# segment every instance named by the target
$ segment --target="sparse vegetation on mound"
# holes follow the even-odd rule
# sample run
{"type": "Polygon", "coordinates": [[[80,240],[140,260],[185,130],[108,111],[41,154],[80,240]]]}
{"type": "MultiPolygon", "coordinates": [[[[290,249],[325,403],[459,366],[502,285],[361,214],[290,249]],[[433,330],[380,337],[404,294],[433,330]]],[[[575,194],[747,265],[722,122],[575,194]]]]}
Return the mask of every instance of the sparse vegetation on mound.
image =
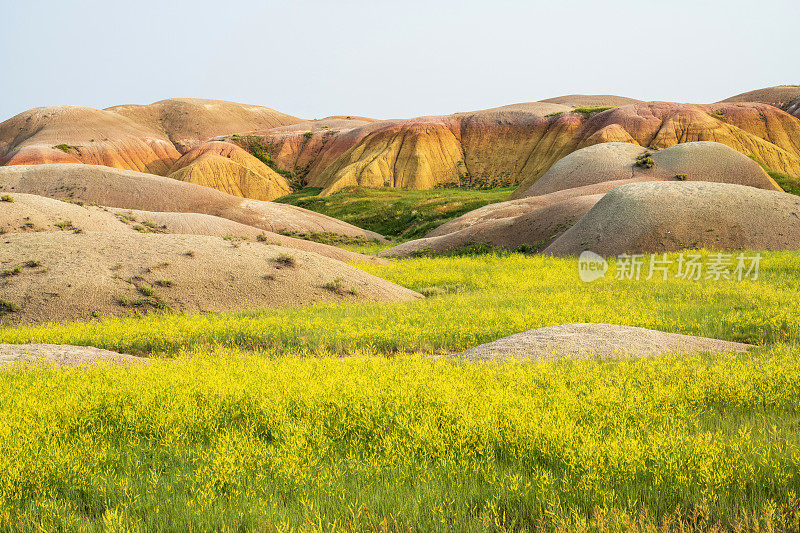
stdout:
{"type": "Polygon", "coordinates": [[[239,135],[238,134],[230,136],[230,141],[240,146],[274,171],[287,179],[293,191],[301,190],[304,185],[301,180],[290,171],[279,168],[272,157],[272,146],[257,135],[239,135]]]}
{"type": "Polygon", "coordinates": [[[78,146],[74,146],[62,143],[54,146],[51,148],[59,150],[63,152],[68,153],[72,150],[76,151],[80,153],[80,150],[78,146]]]}
{"type": "MultiPolygon", "coordinates": [[[[763,253],[758,281],[704,280],[693,282],[679,280],[619,281],[610,276],[589,286],[579,280],[576,260],[514,254],[404,259],[387,265],[361,264],[360,269],[415,290],[450,285],[461,287],[458,292],[433,299],[397,304],[340,304],[253,312],[115,319],[101,323],[71,324],[0,330],[0,342],[30,342],[87,345],[133,354],[161,351],[176,353],[185,348],[201,348],[212,345],[314,352],[336,350],[346,353],[366,349],[385,354],[422,351],[436,353],[459,351],[527,329],[573,322],[594,322],[626,325],[756,344],[780,341],[800,340],[800,319],[785,303],[800,300],[800,288],[795,279],[800,266],[800,254],[792,252],[763,253]]],[[[616,261],[609,261],[612,272],[616,261]]]]}
{"type": "Polygon", "coordinates": [[[408,239],[421,237],[434,228],[451,219],[488,204],[503,201],[513,189],[508,187],[485,190],[453,189],[437,189],[425,191],[401,189],[373,189],[360,187],[347,189],[329,196],[318,196],[322,189],[309,187],[291,195],[280,198],[274,201],[298,206],[330,216],[387,236],[408,239]]]}
{"type": "Polygon", "coordinates": [[[582,115],[586,118],[588,118],[595,114],[600,113],[607,110],[615,108],[619,106],[577,106],[572,109],[572,113],[577,113],[582,115]]]}
{"type": "Polygon", "coordinates": [[[19,309],[16,304],[12,302],[0,299],[0,316],[1,316],[15,312],[19,309]]]}
{"type": "Polygon", "coordinates": [[[651,169],[655,165],[655,161],[651,157],[652,154],[649,152],[637,157],[635,165],[641,168],[651,169]]]}

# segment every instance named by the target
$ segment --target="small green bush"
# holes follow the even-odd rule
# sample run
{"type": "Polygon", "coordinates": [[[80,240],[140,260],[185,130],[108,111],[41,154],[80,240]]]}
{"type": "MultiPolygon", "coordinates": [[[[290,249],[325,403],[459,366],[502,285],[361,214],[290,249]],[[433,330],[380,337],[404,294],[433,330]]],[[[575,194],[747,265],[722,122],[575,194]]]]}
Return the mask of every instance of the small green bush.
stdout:
{"type": "Polygon", "coordinates": [[[16,304],[12,302],[0,299],[0,316],[12,313],[18,311],[18,308],[16,304]]]}
{"type": "Polygon", "coordinates": [[[14,198],[10,195],[6,194],[0,197],[0,201],[5,202],[13,202],[14,200],[14,198]]]}

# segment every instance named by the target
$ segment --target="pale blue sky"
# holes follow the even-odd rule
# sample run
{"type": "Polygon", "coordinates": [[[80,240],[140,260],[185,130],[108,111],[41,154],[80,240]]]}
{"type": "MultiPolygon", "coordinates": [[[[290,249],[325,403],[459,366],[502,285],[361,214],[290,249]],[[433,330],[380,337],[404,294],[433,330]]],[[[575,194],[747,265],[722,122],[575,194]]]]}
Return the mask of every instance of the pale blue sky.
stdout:
{"type": "Polygon", "coordinates": [[[106,107],[117,104],[146,103],[170,97],[207,97],[264,105],[305,118],[344,114],[389,118],[472,110],[572,93],[612,93],[649,100],[711,102],[750,89],[785,83],[800,83],[800,0],[671,0],[431,1],[224,1],[2,0],[4,18],[0,38],[3,57],[0,67],[0,121],[31,107],[66,104],[106,107]]]}

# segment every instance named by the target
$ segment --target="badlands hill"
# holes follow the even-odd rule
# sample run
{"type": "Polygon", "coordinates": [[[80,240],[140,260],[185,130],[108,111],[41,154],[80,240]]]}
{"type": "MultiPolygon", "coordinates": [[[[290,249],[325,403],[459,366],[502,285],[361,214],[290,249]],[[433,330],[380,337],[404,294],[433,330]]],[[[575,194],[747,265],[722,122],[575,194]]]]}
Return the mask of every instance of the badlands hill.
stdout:
{"type": "Polygon", "coordinates": [[[192,213],[160,212],[113,208],[82,203],[78,204],[35,195],[15,193],[9,196],[13,201],[0,203],[0,234],[23,233],[36,233],[46,231],[85,232],[109,232],[119,234],[146,233],[200,235],[216,236],[235,242],[245,240],[262,242],[315,253],[334,259],[351,262],[376,261],[373,257],[355,253],[337,247],[267,231],[227,219],[206,214],[192,213]]]}
{"type": "Polygon", "coordinates": [[[199,145],[186,153],[171,167],[168,177],[213,188],[231,195],[259,200],[271,200],[291,193],[291,187],[285,177],[279,174],[237,145],[220,141],[213,141],[199,145]]]}
{"type": "Polygon", "coordinates": [[[800,85],[783,85],[750,91],[733,96],[721,101],[726,103],[748,102],[765,103],[783,109],[794,99],[800,98],[800,85]]]}
{"type": "MultiPolygon", "coordinates": [[[[272,154],[285,166],[304,176],[307,185],[323,188],[323,195],[354,186],[430,189],[445,186],[489,186],[521,184],[517,194],[524,192],[557,161],[575,150],[604,142],[625,142],[648,148],[658,149],[693,141],[713,141],[725,144],[775,170],[790,175],[800,175],[800,120],[770,105],[761,103],[725,103],[698,105],[661,102],[641,102],[610,99],[604,101],[623,103],[611,109],[553,102],[518,104],[488,110],[402,120],[390,120],[358,125],[355,121],[321,133],[308,130],[303,134],[294,133],[290,143],[283,128],[258,133],[265,145],[274,147],[272,154]]],[[[572,100],[570,96],[553,99],[557,102],[604,102],[602,96],[572,100]]]]}
{"type": "Polygon", "coordinates": [[[292,306],[327,300],[380,301],[405,301],[420,298],[417,293],[318,254],[294,250],[289,255],[284,247],[252,242],[231,242],[215,237],[201,235],[125,234],[106,232],[49,232],[2,235],[3,253],[0,264],[4,274],[0,281],[0,325],[35,324],[108,316],[120,316],[154,311],[199,312],[292,306]]]}
{"type": "MultiPolygon", "coordinates": [[[[74,106],[39,108],[22,113],[0,124],[0,165],[16,165],[62,163],[84,163],[162,175],[181,170],[185,164],[175,167],[182,155],[213,137],[239,132],[269,128],[295,123],[301,120],[268,108],[213,100],[187,99],[172,99],[145,105],[118,106],[104,110],[74,106]]],[[[288,186],[283,178],[259,160],[212,145],[203,150],[203,154],[214,154],[221,157],[205,158],[203,162],[178,175],[178,179],[187,179],[231,193],[252,198],[270,200],[286,193],[288,186]]]]}
{"type": "Polygon", "coordinates": [[[587,249],[605,256],[614,256],[624,253],[668,252],[691,248],[705,248],[713,250],[784,250],[800,248],[800,197],[782,192],[762,190],[740,185],[700,182],[685,183],[675,182],[655,182],[630,184],[615,188],[607,194],[579,221],[544,250],[545,255],[574,256],[587,249]]]}
{"type": "Polygon", "coordinates": [[[239,196],[268,201],[287,191],[287,172],[307,186],[321,187],[323,196],[353,186],[428,189],[447,186],[482,187],[519,184],[517,198],[560,159],[581,148],[605,142],[624,142],[655,150],[691,141],[715,141],[729,146],[774,170],[790,176],[800,176],[800,120],[791,113],[798,113],[797,87],[775,87],[747,93],[716,104],[702,105],[642,101],[611,95],[569,95],[541,101],[449,115],[378,121],[358,116],[336,116],[309,122],[269,108],[209,100],[174,99],[143,106],[119,106],[103,110],[67,106],[31,110],[0,124],[0,165],[80,162],[177,177],[239,196]],[[248,158],[237,150],[208,140],[233,142],[258,157],[248,158]]]}
{"type": "Polygon", "coordinates": [[[299,118],[288,115],[267,107],[216,100],[188,98],[166,99],[149,105],[124,105],[111,107],[106,110],[131,119],[135,122],[155,131],[164,131],[170,140],[181,153],[217,136],[266,129],[301,122],[299,118]]]}
{"type": "Polygon", "coordinates": [[[766,190],[780,191],[779,187],[755,162],[733,149],[714,142],[693,142],[676,145],[659,151],[650,151],[629,143],[606,143],[587,147],[572,153],[558,162],[539,180],[523,193],[522,198],[485,206],[446,223],[429,233],[425,238],[404,243],[385,251],[381,255],[395,257],[426,253],[447,253],[475,244],[485,244],[511,250],[523,247],[540,251],[586,215],[603,196],[614,188],[631,183],[651,181],[674,181],[687,182],[700,181],[739,184],[766,190]]]}
{"type": "Polygon", "coordinates": [[[39,195],[57,199],[70,199],[111,207],[149,211],[195,213],[214,215],[270,232],[320,232],[367,239],[380,239],[381,236],[327,216],[293,206],[240,198],[210,188],[160,176],[99,166],[71,164],[0,167],[0,192],[16,192],[39,195]]]}

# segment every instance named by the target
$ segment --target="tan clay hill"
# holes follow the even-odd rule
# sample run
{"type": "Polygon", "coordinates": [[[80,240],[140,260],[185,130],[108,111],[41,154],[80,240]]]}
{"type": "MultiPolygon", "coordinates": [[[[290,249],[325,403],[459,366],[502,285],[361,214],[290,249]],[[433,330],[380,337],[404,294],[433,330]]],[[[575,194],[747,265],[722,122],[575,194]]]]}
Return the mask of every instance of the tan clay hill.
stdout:
{"type": "Polygon", "coordinates": [[[143,126],[156,131],[163,131],[181,153],[215,137],[237,133],[266,129],[301,122],[299,118],[288,115],[267,107],[243,104],[218,100],[186,98],[164,100],[147,105],[122,105],[109,108],[106,110],[125,117],[143,126]]]}
{"type": "Polygon", "coordinates": [[[35,108],[0,123],[0,165],[17,165],[59,163],[86,163],[164,175],[180,155],[164,131],[148,127],[116,113],[86,107],[70,106],[35,108]]]}
{"type": "Polygon", "coordinates": [[[203,235],[222,237],[233,242],[243,240],[256,241],[316,253],[334,259],[347,262],[375,262],[376,258],[348,251],[338,247],[278,234],[216,216],[194,213],[157,212],[123,209],[84,204],[80,205],[35,195],[15,193],[10,196],[13,201],[0,202],[0,234],[23,233],[33,233],[45,231],[84,232],[108,232],[121,234],[144,233],[203,235]]]}
{"type": "Polygon", "coordinates": [[[406,301],[421,298],[419,294],[340,262],[312,253],[294,250],[288,255],[285,247],[248,242],[230,242],[217,237],[192,235],[47,232],[3,235],[0,239],[3,249],[0,267],[12,273],[0,279],[0,291],[6,304],[0,321],[1,325],[34,324],[146,313],[150,311],[201,312],[293,306],[328,300],[364,301],[406,301]]]}
{"type": "Polygon", "coordinates": [[[524,360],[608,358],[635,358],[659,356],[678,353],[743,352],[752,347],[751,345],[709,338],[670,333],[638,327],[595,323],[573,323],[534,329],[508,336],[476,347],[452,356],[472,361],[493,360],[524,360]]]}
{"type": "Polygon", "coordinates": [[[611,190],[579,221],[544,250],[545,254],[560,256],[576,256],[587,249],[605,256],[614,256],[624,253],[668,252],[691,248],[704,248],[714,250],[783,250],[800,248],[800,197],[788,193],[763,190],[752,187],[722,183],[692,182],[652,182],[628,184],[611,190]]]}
{"type": "Polygon", "coordinates": [[[763,103],[784,109],[790,101],[800,97],[800,85],[782,85],[745,92],[723,100],[724,103],[750,102],[763,103]]]}
{"type": "Polygon", "coordinates": [[[641,103],[641,100],[625,97],[613,95],[587,95],[577,94],[575,95],[566,95],[558,97],[541,100],[541,102],[559,104],[571,106],[582,106],[591,107],[598,106],[602,107],[607,106],[619,106],[637,103],[641,103]]]}
{"type": "MultiPolygon", "coordinates": [[[[268,108],[213,100],[187,99],[170,99],[147,105],[129,105],[100,110],[86,107],[66,106],[32,109],[0,124],[0,165],[22,165],[72,162],[106,166],[161,175],[184,169],[188,164],[185,160],[175,167],[182,154],[216,136],[290,124],[301,120],[268,108]]],[[[239,196],[261,199],[274,199],[289,189],[286,180],[258,160],[229,148],[224,149],[212,144],[202,150],[202,161],[176,176],[239,196]],[[212,153],[222,157],[211,157],[212,153]]],[[[201,159],[196,152],[190,160],[201,159]]]]}
{"type": "Polygon", "coordinates": [[[714,142],[694,142],[675,145],[660,151],[649,151],[639,146],[627,143],[605,143],[584,148],[570,154],[558,162],[519,199],[488,205],[467,213],[436,228],[422,239],[406,242],[383,252],[382,256],[399,257],[423,253],[446,253],[474,244],[489,244],[495,247],[514,250],[524,245],[540,251],[584,216],[610,190],[629,183],[665,180],[723,182],[776,191],[781,190],[757,163],[729,147],[714,142]],[[637,159],[648,155],[654,166],[648,168],[637,165],[637,159]]]}
{"type": "Polygon", "coordinates": [[[258,200],[272,200],[290,193],[291,187],[286,179],[237,145],[220,141],[212,141],[197,146],[186,153],[171,167],[168,177],[187,182],[213,188],[231,195],[258,200]]]}
{"type": "Polygon", "coordinates": [[[320,232],[367,239],[381,239],[380,235],[324,215],[289,205],[240,198],[209,188],[165,177],[101,166],[72,164],[0,167],[0,191],[4,193],[28,193],[58,199],[76,200],[111,207],[149,211],[195,213],[213,215],[270,232],[320,232]]]}

